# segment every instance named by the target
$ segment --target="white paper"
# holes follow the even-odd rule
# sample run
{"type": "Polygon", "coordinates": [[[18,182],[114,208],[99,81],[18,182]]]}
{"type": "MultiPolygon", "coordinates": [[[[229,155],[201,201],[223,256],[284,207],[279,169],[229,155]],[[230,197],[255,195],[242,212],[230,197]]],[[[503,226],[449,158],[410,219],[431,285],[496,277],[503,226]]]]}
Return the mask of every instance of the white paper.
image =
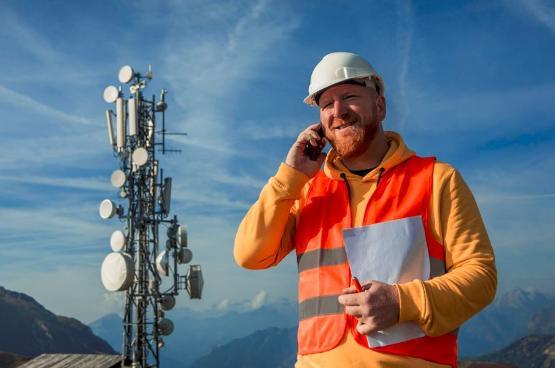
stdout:
{"type": "MultiPolygon", "coordinates": [[[[343,230],[343,235],[346,251],[353,276],[357,277],[361,282],[374,280],[390,284],[409,282],[415,279],[428,280],[430,275],[430,265],[428,252],[422,220],[420,216],[416,216],[367,226],[343,230]]],[[[367,336],[370,347],[384,346],[424,336],[423,332],[415,322],[405,322],[367,336]]]]}

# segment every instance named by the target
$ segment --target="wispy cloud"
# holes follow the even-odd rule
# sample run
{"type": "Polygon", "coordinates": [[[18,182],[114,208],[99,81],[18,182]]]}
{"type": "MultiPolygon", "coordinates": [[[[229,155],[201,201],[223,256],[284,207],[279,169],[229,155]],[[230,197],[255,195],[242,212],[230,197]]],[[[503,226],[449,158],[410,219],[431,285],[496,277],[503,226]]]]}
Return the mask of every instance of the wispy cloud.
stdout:
{"type": "Polygon", "coordinates": [[[232,199],[223,191],[208,193],[194,189],[194,188],[177,184],[173,190],[175,194],[172,195],[172,198],[179,202],[189,205],[208,207],[213,209],[218,207],[221,211],[225,208],[239,210],[245,210],[249,208],[250,204],[242,200],[236,200],[232,199]]]}
{"type": "MultiPolygon", "coordinates": [[[[264,52],[286,38],[296,29],[298,22],[295,17],[285,13],[268,1],[260,0],[253,4],[248,2],[225,7],[227,12],[210,13],[215,9],[209,5],[197,7],[198,18],[209,17],[213,22],[204,26],[201,39],[182,37],[183,34],[195,32],[191,24],[175,22],[175,31],[169,34],[179,34],[179,38],[171,37],[166,40],[168,54],[164,71],[177,94],[176,101],[185,110],[186,118],[181,124],[182,129],[186,129],[191,137],[210,147],[218,147],[229,150],[229,136],[233,137],[233,114],[241,93],[248,86],[249,82],[264,74],[270,66],[271,61],[264,52]]],[[[175,17],[181,17],[182,8],[176,10],[175,17]]]]}
{"type": "Polygon", "coordinates": [[[500,203],[528,201],[541,201],[546,200],[555,199],[555,193],[529,194],[521,194],[517,193],[501,194],[496,192],[480,196],[480,203],[487,203],[491,202],[496,203],[500,203]]]}
{"type": "Polygon", "coordinates": [[[4,86],[0,85],[0,98],[3,102],[3,104],[9,104],[25,111],[31,111],[49,118],[54,122],[58,121],[77,124],[93,124],[90,120],[84,117],[72,115],[60,110],[54,108],[25,95],[16,92],[4,86]]]}
{"type": "Polygon", "coordinates": [[[0,224],[0,238],[6,263],[1,268],[8,269],[18,268],[23,264],[45,270],[51,270],[61,263],[74,264],[87,264],[93,262],[98,262],[98,258],[109,250],[109,240],[111,232],[124,225],[116,219],[109,221],[102,221],[99,216],[98,209],[102,197],[89,199],[85,196],[81,197],[79,193],[87,193],[90,188],[82,189],[83,183],[77,182],[70,190],[64,189],[60,191],[54,188],[50,190],[38,189],[36,184],[20,188],[7,203],[3,201],[0,207],[0,216],[3,220],[0,224]]]}
{"type": "Polygon", "coordinates": [[[16,44],[34,57],[36,61],[40,61],[42,63],[53,63],[61,60],[61,56],[52,46],[50,41],[39,33],[35,31],[26,24],[26,20],[11,9],[4,3],[2,6],[2,10],[0,13],[0,21],[5,31],[4,35],[10,37],[13,41],[16,44]]]}
{"type": "Polygon", "coordinates": [[[298,120],[294,120],[286,121],[282,118],[278,119],[272,119],[271,118],[255,121],[250,120],[239,123],[237,131],[239,138],[243,140],[251,140],[256,141],[260,140],[281,139],[290,139],[292,143],[299,133],[300,128],[300,124],[298,120]]]}
{"type": "Polygon", "coordinates": [[[520,0],[520,4],[533,16],[535,20],[549,29],[554,36],[555,34],[555,7],[553,1],[543,0],[520,0]]]}
{"type": "Polygon", "coordinates": [[[5,150],[0,159],[3,169],[16,170],[25,175],[32,169],[66,165],[66,167],[83,168],[83,164],[87,162],[98,167],[98,162],[93,162],[95,157],[110,158],[110,153],[109,148],[103,133],[97,132],[64,134],[64,132],[42,132],[42,131],[30,137],[10,137],[8,132],[0,141],[5,150]],[[97,147],[107,147],[105,152],[100,151],[97,147]]]}
{"type": "Polygon", "coordinates": [[[105,193],[108,193],[115,188],[110,186],[106,178],[82,178],[66,177],[32,176],[19,175],[17,176],[10,176],[0,175],[0,181],[6,181],[29,184],[35,184],[52,186],[57,187],[84,190],[101,191],[105,193]]]}
{"type": "MultiPolygon", "coordinates": [[[[5,72],[0,75],[0,81],[12,85],[21,84],[33,86],[50,85],[52,90],[62,86],[67,90],[71,87],[89,88],[96,83],[105,73],[90,67],[92,60],[83,60],[77,55],[72,54],[66,49],[59,46],[64,42],[59,40],[60,35],[53,36],[48,32],[37,29],[37,25],[29,21],[29,14],[14,11],[5,1],[1,6],[0,21],[3,31],[3,48],[11,50],[5,55],[20,55],[24,57],[17,57],[18,64],[11,63],[12,58],[5,57],[0,63],[7,70],[25,71],[16,73],[5,72]]],[[[77,121],[81,121],[82,117],[77,116],[77,121]]],[[[72,25],[69,21],[68,28],[72,25]]]]}

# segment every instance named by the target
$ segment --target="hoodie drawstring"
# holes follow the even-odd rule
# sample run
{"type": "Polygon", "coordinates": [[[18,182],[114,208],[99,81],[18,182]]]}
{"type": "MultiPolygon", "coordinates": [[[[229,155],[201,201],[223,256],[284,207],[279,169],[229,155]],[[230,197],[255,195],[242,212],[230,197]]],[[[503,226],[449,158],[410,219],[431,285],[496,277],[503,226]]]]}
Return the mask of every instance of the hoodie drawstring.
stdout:
{"type": "Polygon", "coordinates": [[[383,167],[381,167],[379,171],[378,179],[377,180],[377,184],[375,185],[379,185],[381,179],[384,172],[385,172],[385,168],[383,167]]]}
{"type": "Polygon", "coordinates": [[[342,178],[345,183],[347,189],[349,200],[350,202],[351,196],[350,187],[345,173],[340,173],[340,177],[342,178]]]}

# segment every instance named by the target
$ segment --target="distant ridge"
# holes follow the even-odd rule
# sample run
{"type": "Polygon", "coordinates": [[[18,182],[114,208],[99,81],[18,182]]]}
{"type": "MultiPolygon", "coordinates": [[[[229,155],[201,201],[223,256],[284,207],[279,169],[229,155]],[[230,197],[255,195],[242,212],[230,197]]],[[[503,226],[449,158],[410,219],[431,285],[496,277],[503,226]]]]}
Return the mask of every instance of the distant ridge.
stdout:
{"type": "Polygon", "coordinates": [[[8,290],[0,286],[0,325],[2,329],[0,336],[0,351],[14,353],[30,357],[34,357],[44,353],[97,353],[116,354],[109,344],[92,333],[91,329],[76,319],[62,316],[58,316],[46,309],[33,298],[25,294],[8,290]]]}
{"type": "Polygon", "coordinates": [[[478,359],[485,361],[511,364],[517,367],[536,368],[555,368],[555,335],[531,335],[518,340],[505,348],[494,353],[482,356],[478,359]]]}
{"type": "Polygon", "coordinates": [[[213,349],[210,353],[191,364],[190,368],[233,368],[237,367],[248,368],[257,368],[263,366],[277,368],[289,368],[294,366],[296,360],[297,340],[297,327],[284,329],[276,328],[270,328],[256,332],[246,337],[233,340],[229,343],[213,349]]]}

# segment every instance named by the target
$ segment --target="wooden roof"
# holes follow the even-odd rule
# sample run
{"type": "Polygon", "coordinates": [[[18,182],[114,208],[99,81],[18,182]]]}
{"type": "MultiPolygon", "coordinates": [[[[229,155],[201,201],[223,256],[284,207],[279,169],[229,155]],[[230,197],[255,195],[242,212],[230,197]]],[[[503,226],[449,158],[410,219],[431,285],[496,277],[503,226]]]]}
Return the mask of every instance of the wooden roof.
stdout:
{"type": "Polygon", "coordinates": [[[115,368],[120,366],[121,359],[121,355],[91,354],[43,354],[22,365],[18,366],[18,368],[115,368]]]}

